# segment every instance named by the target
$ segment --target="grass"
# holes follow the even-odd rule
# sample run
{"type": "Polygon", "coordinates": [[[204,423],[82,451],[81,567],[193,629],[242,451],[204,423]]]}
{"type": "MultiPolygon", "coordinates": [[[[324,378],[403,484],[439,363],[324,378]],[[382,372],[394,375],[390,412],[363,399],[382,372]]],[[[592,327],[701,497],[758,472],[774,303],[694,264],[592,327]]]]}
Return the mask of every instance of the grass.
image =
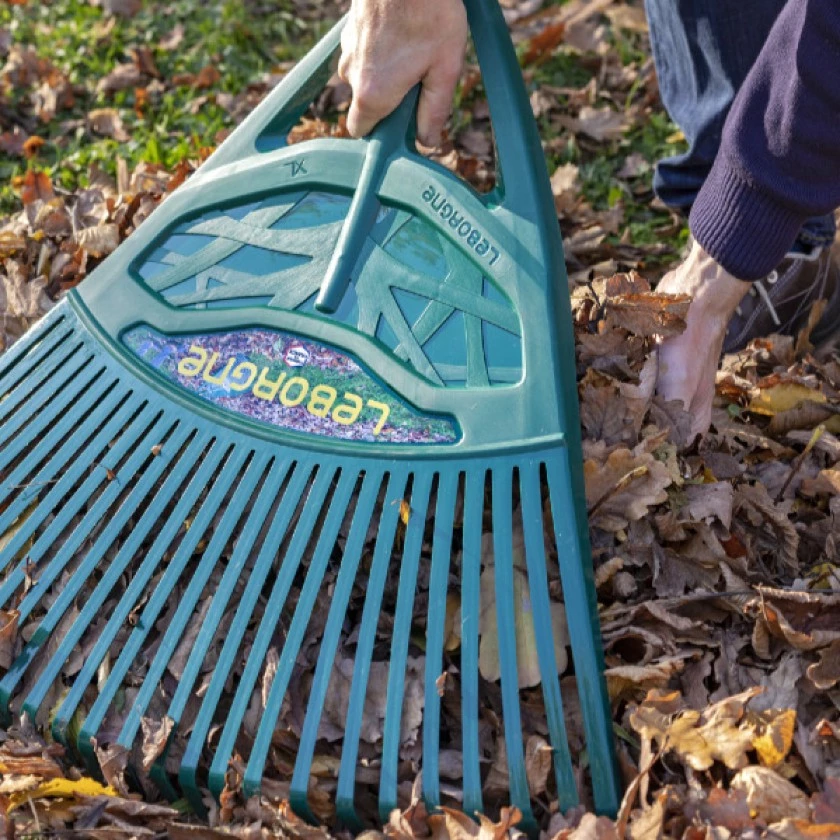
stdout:
{"type": "MultiPolygon", "coordinates": [[[[26,127],[45,141],[31,161],[0,154],[0,216],[20,208],[14,181],[30,167],[46,170],[56,184],[71,192],[85,186],[92,163],[114,175],[118,156],[124,158],[131,170],[142,161],[171,169],[217,145],[220,135],[234,125],[230,113],[216,101],[216,94],[238,95],[267,73],[278,72],[303,55],[327,29],[336,13],[331,5],[315,6],[310,20],[297,13],[291,0],[172,0],[162,14],[160,4],[146,2],[135,17],[110,17],[86,0],[55,0],[21,5],[0,4],[0,27],[8,28],[15,43],[33,48],[70,79],[75,91],[74,106],[59,111],[53,119],[26,127]],[[119,65],[131,62],[134,48],[148,48],[161,77],[157,81],[147,77],[140,92],[133,87],[110,94],[97,89],[97,84],[119,65]],[[122,142],[93,133],[85,120],[90,110],[115,107],[123,120],[129,140],[122,142]],[[209,87],[197,89],[188,79],[209,67],[218,71],[209,87]],[[174,50],[159,46],[176,27],[183,27],[183,39],[174,50]]],[[[661,111],[631,119],[622,139],[595,146],[558,130],[548,118],[542,121],[541,132],[550,150],[549,167],[574,161],[580,168],[585,197],[596,211],[609,209],[621,201],[625,211],[625,227],[634,245],[663,244],[662,230],[673,227],[668,212],[651,208],[650,171],[631,180],[617,177],[627,156],[636,152],[651,162],[683,148],[675,139],[675,127],[661,111]]],[[[561,45],[548,59],[527,71],[532,90],[544,84],[556,88],[581,89],[599,74],[599,61],[594,55],[582,56],[561,45]]],[[[624,65],[642,66],[648,58],[646,38],[635,32],[608,30],[609,44],[624,65]]],[[[456,132],[470,122],[474,95],[456,99],[453,123],[456,132]]],[[[680,251],[686,231],[669,232],[659,253],[665,263],[680,251]]],[[[3,91],[8,108],[15,113],[32,90],[11,86],[7,78],[3,91]]],[[[632,111],[643,94],[641,79],[612,106],[632,111]]]]}
{"type": "MultiPolygon", "coordinates": [[[[68,77],[75,89],[74,107],[59,111],[51,121],[28,127],[46,141],[31,164],[47,171],[60,186],[70,191],[85,186],[89,165],[95,164],[113,174],[117,155],[125,158],[131,169],[143,160],[173,169],[182,161],[198,155],[203,148],[216,146],[218,134],[233,125],[229,113],[213,100],[216,93],[239,94],[266,73],[281,70],[286,63],[298,59],[326,30],[330,21],[310,21],[297,17],[289,0],[260,5],[242,0],[176,0],[166,5],[166,15],[158,4],[146,3],[136,16],[111,18],[84,0],[55,0],[51,4],[0,5],[0,26],[8,28],[15,43],[31,47],[68,77]],[[112,93],[97,91],[97,82],[112,72],[117,65],[132,61],[131,48],[149,48],[163,84],[147,86],[148,103],[144,108],[135,87],[112,93]],[[117,107],[131,139],[123,143],[91,133],[84,120],[91,109],[117,107]],[[172,85],[171,80],[196,74],[209,66],[219,71],[218,81],[199,91],[188,83],[172,85]],[[164,50],[158,45],[179,25],[183,27],[183,39],[176,49],[164,50]]],[[[10,182],[28,168],[25,160],[0,155],[0,212],[9,212],[19,202],[10,182]]],[[[6,90],[7,101],[13,111],[28,91],[11,87],[6,90]]]]}

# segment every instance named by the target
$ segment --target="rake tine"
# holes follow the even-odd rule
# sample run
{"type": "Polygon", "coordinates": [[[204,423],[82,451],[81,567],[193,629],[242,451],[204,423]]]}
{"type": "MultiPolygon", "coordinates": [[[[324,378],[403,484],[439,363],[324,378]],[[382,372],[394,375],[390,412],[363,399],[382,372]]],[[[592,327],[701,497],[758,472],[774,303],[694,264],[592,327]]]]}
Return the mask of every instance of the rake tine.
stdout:
{"type": "Polygon", "coordinates": [[[433,475],[431,471],[425,470],[416,474],[412,491],[409,520],[406,530],[393,628],[383,738],[379,801],[379,812],[383,823],[387,822],[391,811],[398,807],[397,798],[398,768],[402,712],[405,684],[405,673],[409,646],[418,571],[433,475]]]}
{"type": "MultiPolygon", "coordinates": [[[[211,766],[208,782],[211,790],[217,797],[223,789],[228,763],[259,672],[263,664],[280,615],[328,493],[336,474],[334,470],[320,469],[311,487],[267,603],[211,766]]],[[[305,628],[305,621],[298,617],[308,608],[310,612],[318,591],[311,592],[313,578],[321,578],[310,571],[299,597],[294,619],[286,635],[282,653],[289,651],[288,657],[281,656],[281,662],[272,684],[272,691],[281,693],[275,709],[271,696],[266,704],[264,719],[273,712],[275,721],[279,713],[285,688],[280,691],[279,682],[287,667],[290,675],[305,628]]],[[[326,567],[340,523],[328,533],[325,528],[320,534],[310,568],[316,565],[326,567]]],[[[354,482],[342,474],[330,508],[335,510],[344,509],[349,504],[354,482]]],[[[266,742],[259,770],[261,771],[270,745],[266,742]]],[[[259,778],[254,792],[259,789],[259,778]]]]}
{"type": "MultiPolygon", "coordinates": [[[[54,329],[46,332],[40,342],[21,346],[21,351],[11,365],[6,365],[5,353],[3,359],[4,364],[0,376],[0,395],[5,400],[9,394],[32,377],[49,358],[61,344],[69,339],[72,345],[73,329],[69,326],[65,326],[59,329],[57,323],[54,329]]],[[[61,356],[66,359],[69,354],[65,352],[61,356]]],[[[75,346],[77,350],[83,344],[79,343],[75,346]]]]}
{"type": "Polygon", "coordinates": [[[551,628],[553,623],[548,589],[539,469],[538,463],[530,461],[520,465],[520,495],[530,602],[533,620],[536,629],[535,636],[549,735],[553,753],[559,808],[564,812],[579,804],[566,730],[552,634],[548,632],[539,632],[539,628],[551,628]]]}
{"type": "MultiPolygon", "coordinates": [[[[204,499],[200,504],[195,517],[146,604],[109,675],[80,730],[79,737],[80,750],[92,770],[98,765],[92,746],[92,741],[128,671],[140,650],[145,639],[171,595],[187,564],[207,530],[249,454],[246,449],[230,447],[224,464],[204,499]]],[[[184,615],[188,616],[192,606],[188,604],[186,609],[177,612],[172,626],[185,623],[184,615]]],[[[151,684],[156,684],[156,680],[149,680],[151,684]]],[[[202,574],[197,570],[196,575],[202,574]]]]}
{"type": "MultiPolygon", "coordinates": [[[[109,471],[116,467],[126,451],[148,427],[152,419],[152,409],[147,407],[132,423],[115,445],[103,455],[102,461],[98,463],[87,478],[60,510],[15,569],[9,573],[0,589],[0,603],[4,603],[24,580],[28,563],[36,563],[49,551],[80,509],[92,498],[96,489],[108,480],[109,471]]],[[[29,516],[5,548],[13,557],[34,532],[43,518],[54,510],[47,503],[68,485],[75,482],[91,464],[84,464],[77,461],[63,478],[68,478],[66,484],[62,479],[39,505],[41,517],[29,516]]],[[[57,556],[41,574],[35,585],[41,592],[44,586],[44,574],[49,575],[49,582],[53,581],[69,560],[68,555],[59,566],[57,556]]],[[[95,504],[97,511],[101,511],[103,497],[109,504],[115,492],[121,491],[117,481],[111,481],[110,486],[104,490],[95,504]]],[[[79,541],[85,536],[78,525],[72,534],[79,541]]],[[[88,523],[96,524],[101,520],[90,516],[93,505],[85,518],[88,523]]],[[[22,619],[27,613],[21,612],[22,619]]]]}
{"type": "Polygon", "coordinates": [[[49,362],[54,370],[34,371],[33,376],[44,375],[44,380],[26,380],[16,387],[0,404],[0,445],[5,445],[20,428],[47,405],[59,401],[61,393],[70,381],[88,366],[94,364],[94,355],[81,352],[82,347],[81,343],[67,355],[58,355],[49,362]],[[52,377],[61,375],[62,381],[56,392],[50,387],[43,387],[48,383],[52,384],[52,377]]]}
{"type": "MultiPolygon", "coordinates": [[[[582,557],[580,546],[589,544],[587,538],[578,534],[574,511],[580,508],[571,487],[573,474],[567,448],[562,447],[545,460],[562,585],[589,755],[596,809],[600,813],[616,813],[621,798],[611,745],[612,722],[608,695],[603,684],[603,659],[592,567],[589,557],[582,557]]],[[[582,498],[582,488],[578,487],[575,492],[582,498]]]]}
{"type": "Polygon", "coordinates": [[[55,341],[60,340],[57,335],[64,338],[71,334],[72,328],[65,325],[61,330],[57,329],[66,321],[60,308],[54,308],[11,347],[3,351],[2,362],[0,366],[0,398],[5,395],[10,377],[20,374],[17,381],[26,377],[30,368],[22,372],[15,369],[25,360],[31,364],[33,360],[38,360],[55,345],[55,341]]]}
{"type": "Polygon", "coordinates": [[[505,744],[506,748],[511,802],[524,814],[521,825],[536,829],[530,802],[529,786],[525,766],[519,700],[513,570],[512,479],[510,468],[501,464],[492,474],[492,506],[495,590],[505,744]]]}
{"type": "MultiPolygon", "coordinates": [[[[292,517],[312,472],[312,465],[287,463],[282,468],[283,478],[292,468],[292,475],[280,501],[226,638],[216,667],[222,675],[232,673],[241,641],[244,636],[266,579],[271,569],[292,517]]],[[[201,754],[225,685],[226,680],[213,680],[210,684],[193,727],[179,770],[179,783],[198,814],[204,811],[197,782],[197,769],[201,754]]],[[[256,639],[251,654],[246,661],[245,673],[252,671],[254,675],[248,686],[252,686],[264,654],[254,654],[256,639]]],[[[235,716],[232,709],[228,716],[228,722],[235,719],[231,729],[235,735],[246,708],[243,704],[239,715],[235,716]]],[[[277,616],[279,608],[268,614],[277,616]]],[[[266,648],[271,634],[266,634],[266,648]]],[[[244,674],[239,684],[247,681],[244,674]]],[[[285,597],[284,593],[280,600],[280,608],[285,597]]],[[[295,570],[288,576],[290,583],[295,570]]]]}
{"type": "MultiPolygon", "coordinates": [[[[104,529],[71,577],[63,587],[33,635],[0,683],[0,702],[7,704],[13,690],[41,647],[47,640],[72,602],[98,566],[107,549],[111,546],[138,505],[145,498],[166,467],[169,459],[161,454],[124,501],[119,510],[110,521],[111,527],[104,529]]],[[[44,694],[36,691],[31,696],[35,703],[24,702],[23,709],[34,720],[44,694]]],[[[167,443],[177,451],[187,434],[180,433],[167,443]]],[[[47,688],[57,674],[63,661],[58,659],[53,676],[42,678],[47,688]]],[[[31,609],[25,598],[20,609],[28,613],[31,609]]],[[[66,550],[63,546],[58,555],[64,554],[66,550]]],[[[71,545],[70,554],[74,553],[71,545]]]]}
{"type": "Polygon", "coordinates": [[[79,445],[78,435],[85,435],[84,428],[88,430],[87,434],[92,434],[115,408],[122,396],[115,380],[103,384],[102,393],[97,396],[89,414],[81,419],[71,412],[65,412],[59,421],[43,434],[37,433],[32,437],[38,437],[38,443],[0,485],[0,498],[5,499],[14,494],[15,502],[10,503],[11,508],[22,494],[14,492],[25,490],[35,486],[40,491],[64,463],[59,463],[50,474],[48,479],[34,477],[28,483],[25,479],[34,473],[40,477],[44,470],[43,465],[39,470],[38,466],[56,452],[56,448],[74,427],[78,427],[73,436],[71,452],[75,455],[79,452],[79,445]]]}
{"type": "MultiPolygon", "coordinates": [[[[399,503],[403,500],[408,475],[400,471],[390,474],[378,530],[374,555],[365,593],[365,599],[356,652],[337,787],[336,802],[338,815],[349,828],[360,831],[362,826],[356,813],[354,803],[355,777],[361,728],[366,694],[369,682],[371,662],[383,597],[400,511],[399,503]]],[[[348,589],[348,601],[352,583],[351,579],[348,589]]],[[[338,592],[338,583],[336,589],[336,601],[338,592]]]]}
{"type": "MultiPolygon", "coordinates": [[[[229,561],[195,641],[166,715],[172,722],[172,732],[168,739],[166,748],[153,767],[156,779],[162,779],[166,777],[164,763],[168,748],[197,680],[201,665],[224,617],[227,606],[236,586],[245,570],[245,565],[255,542],[276,498],[288,468],[287,464],[279,467],[273,460],[267,466],[268,474],[252,508],[229,561]]],[[[167,790],[174,791],[166,778],[166,784],[167,790]]],[[[227,670],[218,671],[223,675],[227,670]]]]}
{"type": "MultiPolygon", "coordinates": [[[[187,487],[178,498],[178,502],[159,532],[157,537],[130,582],[107,624],[85,661],[54,717],[53,731],[58,734],[66,730],[90,683],[118,633],[126,624],[129,615],[141,596],[165,552],[170,548],[201,492],[206,488],[228,447],[227,443],[216,441],[214,445],[199,466],[187,487]]],[[[155,503],[158,515],[172,496],[162,497],[162,491],[156,498],[155,503]]],[[[169,477],[172,481],[172,491],[185,480],[174,475],[169,477]]],[[[90,746],[77,739],[77,745],[82,753],[90,746]]],[[[97,765],[90,750],[91,764],[97,765]]],[[[196,451],[199,458],[202,452],[196,451]]],[[[62,743],[69,745],[59,737],[62,743]]]]}
{"type": "MultiPolygon", "coordinates": [[[[163,486],[120,548],[118,553],[86,600],[77,618],[60,641],[57,648],[43,668],[37,682],[24,701],[23,707],[34,719],[51,685],[58,676],[63,665],[99,613],[103,603],[118,581],[160,514],[163,507],[170,499],[180,480],[170,473],[163,486]]],[[[162,463],[160,467],[161,472],[172,464],[180,446],[181,434],[177,433],[161,451],[159,457],[162,463]]],[[[51,727],[53,736],[57,741],[66,744],[63,722],[61,714],[56,714],[51,727]]],[[[69,582],[65,590],[75,595],[78,585],[72,586],[69,582]]],[[[45,621],[49,621],[55,607],[51,607],[45,621]]],[[[200,453],[197,442],[193,441],[192,449],[200,453]]],[[[189,448],[181,461],[190,458],[189,448]]],[[[78,573],[73,579],[85,580],[78,573]]],[[[91,550],[95,560],[99,554],[91,550]]],[[[89,554],[85,561],[91,563],[89,554]]]]}
{"type": "MultiPolygon", "coordinates": [[[[265,708],[246,769],[243,781],[243,790],[248,798],[259,792],[262,774],[273,734],[301,644],[326,572],[326,568],[340,528],[355,489],[357,476],[348,472],[341,475],[326,518],[281,652],[279,665],[273,680],[265,708]]],[[[361,505],[370,510],[375,500],[375,491],[366,477],[356,508],[361,505]]],[[[347,540],[344,557],[361,541],[352,527],[347,540]]],[[[366,532],[367,522],[362,530],[366,532]]]]}
{"type": "MultiPolygon", "coordinates": [[[[44,569],[40,570],[36,581],[24,597],[18,609],[22,618],[29,615],[47,589],[70,561],[84,541],[102,520],[123,491],[118,480],[114,477],[87,510],[83,518],[44,569]]],[[[122,447],[115,446],[111,453],[134,446],[134,451],[120,470],[127,480],[133,478],[144,462],[151,457],[151,447],[164,439],[171,431],[175,421],[160,415],[150,428],[142,430],[143,438],[131,436],[122,441],[122,447]]],[[[55,545],[56,539],[61,532],[52,523],[28,552],[29,562],[38,562],[49,549],[55,545]]],[[[60,514],[56,519],[56,523],[64,521],[60,514]]],[[[124,515],[128,515],[133,511],[125,511],[124,515]]]]}
{"type": "Polygon", "coordinates": [[[479,725],[479,630],[481,554],[486,473],[485,468],[470,468],[466,474],[464,503],[463,548],[461,563],[461,640],[462,744],[464,812],[471,815],[483,809],[480,769],[479,725]]]}
{"type": "MultiPolygon", "coordinates": [[[[11,561],[41,524],[51,513],[77,481],[83,470],[78,465],[90,465],[94,460],[123,429],[136,408],[125,402],[103,429],[79,452],[79,441],[72,438],[68,440],[41,470],[34,476],[28,487],[24,487],[0,518],[0,531],[5,532],[29,506],[34,498],[38,497],[46,485],[52,484],[51,490],[40,501],[37,507],[21,524],[14,536],[5,547],[2,555],[11,561]],[[53,484],[54,477],[69,461],[73,461],[71,468],[57,481],[53,484]]],[[[4,604],[11,598],[21,581],[20,577],[15,581],[8,577],[0,588],[0,604],[4,604]]]]}
{"type": "Polygon", "coordinates": [[[441,700],[437,682],[442,673],[444,645],[444,620],[447,600],[454,517],[457,498],[458,473],[453,470],[439,472],[431,565],[426,634],[426,654],[423,735],[423,763],[422,772],[423,796],[429,809],[437,808],[440,803],[439,755],[440,741],[440,712],[441,700]]]}
{"type": "MultiPolygon", "coordinates": [[[[0,470],[4,469],[35,440],[44,441],[45,436],[52,441],[60,440],[69,427],[78,422],[79,418],[67,410],[69,405],[78,399],[79,395],[83,393],[85,401],[93,404],[109,386],[113,385],[114,379],[103,377],[105,368],[97,369],[90,365],[87,370],[69,380],[63,392],[54,395],[43,410],[39,411],[31,422],[27,424],[25,431],[9,442],[0,455],[0,470]],[[62,419],[57,423],[53,422],[59,414],[62,419]]],[[[26,462],[33,463],[34,452],[27,452],[26,462]]]]}
{"type": "MultiPolygon", "coordinates": [[[[168,627],[123,725],[117,743],[130,748],[140,724],[142,717],[149,705],[166,668],[179,644],[198,601],[224,549],[271,458],[269,454],[260,454],[249,463],[236,485],[236,490],[215,529],[209,543],[203,552],[198,567],[192,572],[189,585],[179,600],[179,609],[168,627]]],[[[164,588],[164,594],[173,590],[164,588]]]]}

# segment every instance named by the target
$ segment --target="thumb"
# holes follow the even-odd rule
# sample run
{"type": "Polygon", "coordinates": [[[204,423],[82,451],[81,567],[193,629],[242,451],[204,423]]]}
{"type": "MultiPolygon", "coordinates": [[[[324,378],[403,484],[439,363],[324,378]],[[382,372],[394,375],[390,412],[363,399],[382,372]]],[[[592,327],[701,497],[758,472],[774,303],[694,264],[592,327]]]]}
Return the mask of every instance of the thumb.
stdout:
{"type": "Polygon", "coordinates": [[[442,132],[451,111],[454,92],[461,72],[462,57],[458,54],[457,58],[434,63],[423,79],[417,114],[417,139],[424,145],[432,147],[439,145],[442,132]]]}

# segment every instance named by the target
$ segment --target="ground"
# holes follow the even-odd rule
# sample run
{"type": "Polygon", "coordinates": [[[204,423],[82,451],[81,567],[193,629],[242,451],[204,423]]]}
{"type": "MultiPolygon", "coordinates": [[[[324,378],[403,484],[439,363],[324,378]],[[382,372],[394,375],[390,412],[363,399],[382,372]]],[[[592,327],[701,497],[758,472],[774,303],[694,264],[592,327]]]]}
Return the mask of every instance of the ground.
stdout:
{"type": "MultiPolygon", "coordinates": [[[[613,720],[627,791],[618,819],[596,818],[585,806],[560,815],[541,732],[528,733],[529,773],[545,840],[596,838],[840,838],[840,580],[837,539],[840,511],[840,425],[837,415],[840,363],[830,352],[815,353],[806,330],[795,338],[767,337],[722,362],[712,431],[701,441],[687,440],[684,414],[654,397],[654,336],[680,330],[687,302],[659,297],[650,287],[678,258],[688,236],[684,220],[657,203],[650,188],[654,161],[685,147],[682,135],[662,111],[641,2],[506,0],[506,11],[542,137],[566,251],[575,322],[587,498],[613,720]]],[[[341,13],[332,0],[147,1],[14,0],[0,7],[0,299],[2,345],[7,347],[136,228],[166,194],[177,188],[341,13]]],[[[11,728],[0,733],[0,797],[7,836],[330,836],[302,824],[283,803],[244,801],[234,771],[221,806],[210,814],[211,829],[179,801],[173,807],[124,795],[82,775],[60,748],[34,731],[11,728]]],[[[493,181],[493,149],[479,75],[469,57],[446,140],[432,155],[484,191],[493,181]]],[[[515,830],[516,814],[502,810],[482,826],[451,811],[429,818],[416,801],[383,828],[388,837],[498,837],[515,830]]],[[[295,131],[295,139],[341,133],[349,92],[335,80],[295,131]]],[[[0,667],[5,671],[16,652],[18,626],[11,611],[0,613],[0,667]]],[[[506,789],[505,765],[498,761],[486,775],[487,791],[506,789]]]]}

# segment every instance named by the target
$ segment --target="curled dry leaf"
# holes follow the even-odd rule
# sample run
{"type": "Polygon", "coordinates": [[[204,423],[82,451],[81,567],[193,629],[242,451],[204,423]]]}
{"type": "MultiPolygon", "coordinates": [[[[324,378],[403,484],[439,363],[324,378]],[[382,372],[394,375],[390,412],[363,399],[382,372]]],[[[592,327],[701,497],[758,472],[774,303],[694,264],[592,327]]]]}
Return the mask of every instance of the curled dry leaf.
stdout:
{"type": "Polygon", "coordinates": [[[654,743],[665,752],[673,751],[694,771],[707,771],[717,760],[730,769],[739,769],[748,763],[747,754],[753,747],[754,729],[746,715],[746,703],[762,689],[753,689],[725,699],[710,706],[702,713],[692,709],[684,709],[675,714],[674,709],[681,702],[678,696],[653,693],[630,715],[630,723],[637,732],[654,743]]]}
{"type": "Polygon", "coordinates": [[[797,650],[810,651],[825,647],[840,640],[840,593],[836,594],[801,591],[786,591],[762,588],[759,596],[751,600],[748,609],[756,615],[756,626],[761,632],[784,642],[797,650]]]}
{"type": "Polygon", "coordinates": [[[163,754],[175,724],[174,720],[168,716],[164,716],[161,720],[157,720],[147,717],[141,718],[141,724],[143,736],[142,753],[142,760],[141,765],[147,773],[156,760],[163,754]]]}
{"type": "Polygon", "coordinates": [[[97,257],[105,256],[113,252],[119,246],[120,236],[118,225],[112,223],[106,223],[93,227],[83,228],[75,233],[72,238],[74,243],[86,251],[92,256],[97,257]]]}
{"type": "Polygon", "coordinates": [[[824,691],[832,689],[840,682],[840,640],[836,640],[820,651],[819,661],[809,666],[806,672],[808,677],[817,689],[824,691]]]}
{"type": "Polygon", "coordinates": [[[126,142],[131,138],[126,130],[120,114],[115,108],[102,108],[93,110],[88,113],[88,124],[93,132],[111,138],[120,142],[126,142]]]}
{"type": "Polygon", "coordinates": [[[617,295],[606,300],[606,309],[609,323],[624,329],[633,334],[648,337],[667,337],[681,334],[687,325],[685,320],[691,300],[688,295],[671,295],[654,292],[642,292],[617,295]]]}
{"type": "Polygon", "coordinates": [[[648,452],[635,452],[625,448],[618,448],[608,454],[604,460],[589,458],[584,463],[587,503],[589,507],[591,524],[608,531],[617,531],[646,515],[650,507],[660,504],[667,499],[666,488],[670,486],[672,481],[667,467],[648,452]]]}
{"type": "Polygon", "coordinates": [[[765,822],[772,823],[787,818],[807,820],[810,816],[810,806],[808,798],[800,789],[770,768],[750,766],[742,769],[736,774],[731,783],[732,789],[744,791],[750,809],[765,822]]]}

